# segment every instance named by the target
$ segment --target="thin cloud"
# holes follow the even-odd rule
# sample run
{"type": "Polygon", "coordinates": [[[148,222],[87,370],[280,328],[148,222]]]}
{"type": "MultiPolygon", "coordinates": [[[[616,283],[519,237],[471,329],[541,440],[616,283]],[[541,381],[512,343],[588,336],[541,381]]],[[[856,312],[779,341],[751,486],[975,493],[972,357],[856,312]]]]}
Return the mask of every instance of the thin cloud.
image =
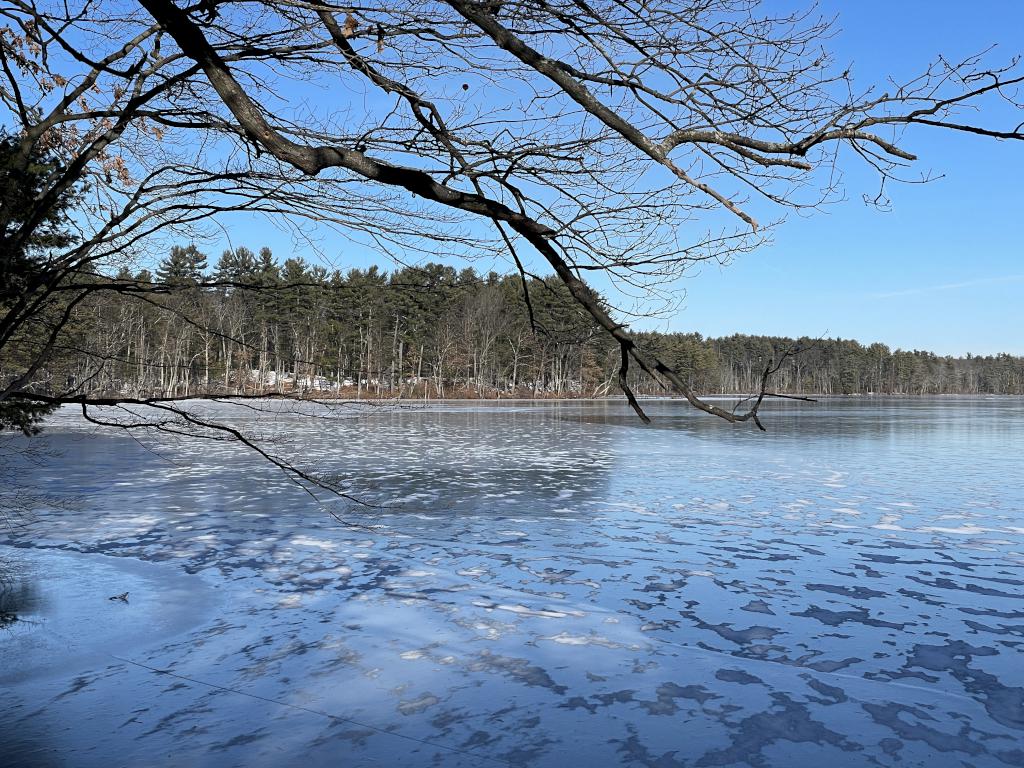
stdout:
{"type": "Polygon", "coordinates": [[[895,291],[872,294],[872,298],[881,299],[925,294],[985,285],[1005,284],[1024,281],[1024,274],[1016,274],[997,277],[982,278],[955,283],[911,288],[895,291]]]}

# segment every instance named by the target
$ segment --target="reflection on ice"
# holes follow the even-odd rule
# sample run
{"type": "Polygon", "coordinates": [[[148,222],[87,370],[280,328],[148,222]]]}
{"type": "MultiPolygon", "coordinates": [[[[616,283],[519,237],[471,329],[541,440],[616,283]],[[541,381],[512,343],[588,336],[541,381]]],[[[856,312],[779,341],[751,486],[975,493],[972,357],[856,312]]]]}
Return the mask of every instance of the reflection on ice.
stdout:
{"type": "MultiPolygon", "coordinates": [[[[640,427],[619,403],[459,404],[372,413],[317,422],[283,414],[261,428],[286,434],[299,456],[348,478],[355,494],[384,507],[345,509],[343,517],[366,525],[346,528],[259,462],[217,446],[204,446],[201,462],[189,459],[194,446],[161,446],[163,460],[117,435],[86,435],[70,416],[43,438],[64,449],[64,458],[32,472],[40,491],[64,488],[89,499],[82,510],[40,510],[30,527],[5,536],[43,574],[71,558],[98,580],[131,581],[133,599],[121,621],[149,623],[162,599],[174,616],[156,633],[137,632],[113,655],[89,639],[96,631],[78,610],[80,643],[92,649],[54,670],[24,675],[4,693],[0,735],[22,762],[133,763],[172,753],[177,762],[214,765],[462,765],[791,766],[1021,765],[1024,761],[1024,462],[1014,450],[1024,436],[1024,402],[1009,399],[863,400],[783,407],[769,417],[770,435],[759,435],[693,414],[678,403],[653,404],[654,427],[640,427]]],[[[79,583],[73,590],[80,605],[114,591],[79,583]]]]}

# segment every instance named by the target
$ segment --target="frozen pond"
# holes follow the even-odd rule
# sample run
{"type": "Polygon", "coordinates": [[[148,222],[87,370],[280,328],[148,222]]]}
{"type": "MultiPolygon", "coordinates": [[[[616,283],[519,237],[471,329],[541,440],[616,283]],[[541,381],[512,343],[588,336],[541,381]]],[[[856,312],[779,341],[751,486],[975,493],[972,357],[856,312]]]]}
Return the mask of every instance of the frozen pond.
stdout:
{"type": "Polygon", "coordinates": [[[141,445],[121,433],[93,433],[68,412],[34,443],[47,449],[22,468],[22,496],[57,494],[66,506],[41,501],[19,529],[0,528],[0,577],[20,619],[0,624],[0,761],[6,765],[129,766],[589,766],[779,766],[1024,766],[1024,400],[1007,398],[859,399],[776,405],[764,413],[770,434],[726,424],[675,402],[650,403],[653,426],[641,426],[621,402],[456,404],[363,411],[324,421],[282,415],[259,426],[289,441],[280,450],[350,479],[352,494],[385,507],[320,506],[260,461],[218,443],[141,445]],[[128,590],[129,602],[107,600],[128,590]]]}

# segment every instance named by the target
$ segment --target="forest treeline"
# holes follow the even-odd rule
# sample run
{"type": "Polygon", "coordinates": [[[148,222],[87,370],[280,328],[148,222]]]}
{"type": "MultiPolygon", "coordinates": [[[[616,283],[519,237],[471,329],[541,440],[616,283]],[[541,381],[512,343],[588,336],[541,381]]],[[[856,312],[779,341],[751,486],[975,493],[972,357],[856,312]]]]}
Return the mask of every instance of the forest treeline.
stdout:
{"type": "MultiPolygon", "coordinates": [[[[439,264],[403,268],[387,273],[375,267],[338,272],[293,257],[279,264],[268,249],[226,251],[213,266],[194,246],[173,248],[154,274],[123,271],[114,279],[123,289],[97,291],[76,307],[66,337],[33,382],[37,392],[53,392],[74,387],[87,393],[137,397],[301,391],[314,396],[385,397],[599,396],[616,392],[620,350],[574,302],[560,281],[530,279],[525,288],[518,275],[480,274],[439,264]]],[[[770,389],[778,392],[835,394],[874,393],[927,394],[962,393],[1024,394],[1024,358],[1005,355],[957,358],[838,339],[801,339],[740,335],[707,339],[698,334],[641,332],[637,339],[680,372],[694,390],[705,393],[758,391],[765,364],[788,350],[801,350],[782,364],[770,389]]],[[[629,376],[637,394],[664,394],[654,381],[634,367],[629,376]]]]}

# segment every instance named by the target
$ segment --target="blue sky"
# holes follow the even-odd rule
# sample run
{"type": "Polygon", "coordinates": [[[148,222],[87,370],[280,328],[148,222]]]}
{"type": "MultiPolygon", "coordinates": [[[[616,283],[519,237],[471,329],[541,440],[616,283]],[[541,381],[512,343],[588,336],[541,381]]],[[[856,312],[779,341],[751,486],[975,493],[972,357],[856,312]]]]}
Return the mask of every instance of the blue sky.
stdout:
{"type": "MultiPolygon", "coordinates": [[[[807,219],[792,217],[776,233],[772,244],[723,268],[707,267],[683,282],[687,292],[682,311],[659,327],[720,335],[737,332],[788,335],[821,335],[887,343],[892,347],[928,349],[942,354],[1024,352],[1024,144],[925,130],[908,134],[903,146],[919,155],[918,169],[932,169],[944,177],[929,184],[889,187],[893,211],[884,213],[862,203],[860,193],[875,191],[869,174],[847,173],[847,200],[807,219]]],[[[860,82],[883,79],[885,74],[912,75],[940,52],[951,58],[977,52],[995,43],[994,61],[1024,52],[1024,3],[1009,0],[967,3],[948,0],[855,3],[825,0],[822,10],[838,13],[842,30],[831,46],[840,61],[850,61],[860,82]]]]}
{"type": "MultiPolygon", "coordinates": [[[[920,156],[914,173],[931,170],[943,177],[929,184],[889,186],[892,210],[885,213],[863,203],[861,194],[877,192],[877,177],[851,162],[845,170],[846,200],[807,217],[793,215],[774,233],[772,243],[725,266],[705,266],[679,283],[686,296],[672,316],[640,323],[641,327],[724,335],[736,333],[842,337],[951,354],[1024,353],[1024,250],[1020,228],[1024,219],[1024,142],[1012,143],[935,130],[918,130],[908,133],[901,145],[920,156]]],[[[829,46],[840,63],[850,63],[858,84],[882,83],[887,75],[909,80],[940,53],[955,60],[997,44],[991,61],[1002,62],[1024,51],[1024,3],[1017,0],[981,0],[969,4],[956,0],[899,0],[895,2],[823,0],[820,9],[827,15],[838,14],[840,32],[829,46]]],[[[235,228],[226,220],[234,244],[271,245],[280,257],[293,254],[289,236],[260,221],[235,228]]],[[[376,260],[372,254],[325,234],[324,251],[342,254],[331,267],[365,266],[376,260]]],[[[1007,114],[1000,127],[1010,127],[1024,118],[1007,114]]]]}

